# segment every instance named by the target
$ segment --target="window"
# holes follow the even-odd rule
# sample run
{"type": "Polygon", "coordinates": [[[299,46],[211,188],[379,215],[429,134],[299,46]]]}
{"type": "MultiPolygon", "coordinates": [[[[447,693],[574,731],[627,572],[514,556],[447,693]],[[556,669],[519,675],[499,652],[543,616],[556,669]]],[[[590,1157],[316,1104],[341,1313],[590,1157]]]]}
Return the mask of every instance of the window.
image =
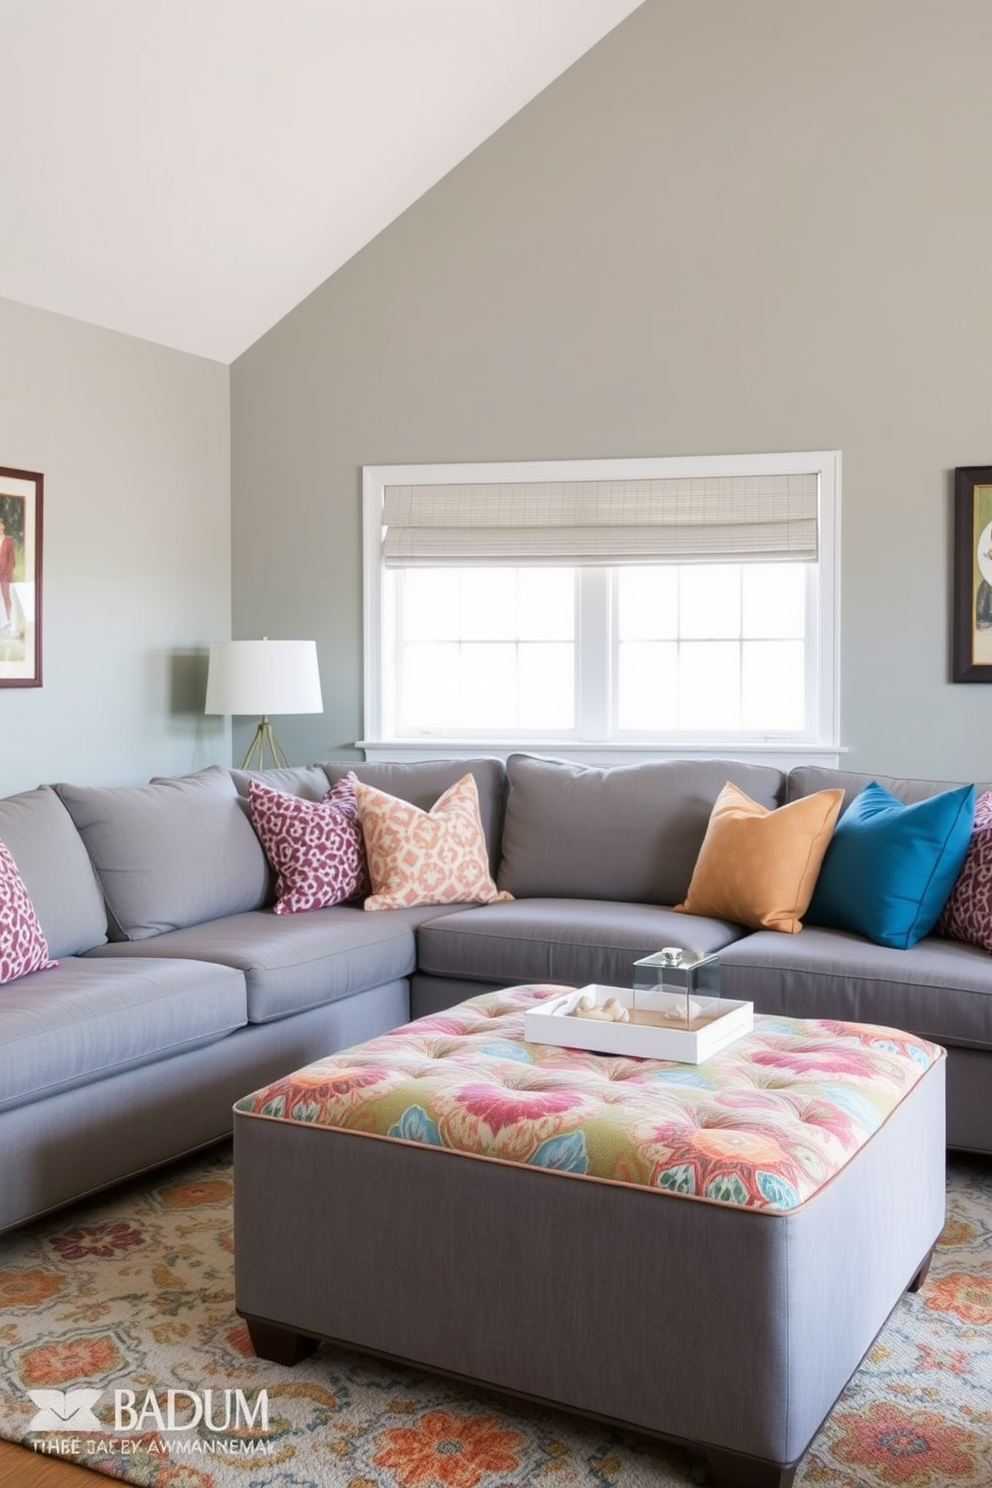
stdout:
{"type": "Polygon", "coordinates": [[[470,466],[368,467],[365,472],[365,584],[366,750],[401,751],[417,747],[566,748],[571,752],[682,751],[836,753],[835,589],[840,457],[831,452],[811,454],[470,466]]]}

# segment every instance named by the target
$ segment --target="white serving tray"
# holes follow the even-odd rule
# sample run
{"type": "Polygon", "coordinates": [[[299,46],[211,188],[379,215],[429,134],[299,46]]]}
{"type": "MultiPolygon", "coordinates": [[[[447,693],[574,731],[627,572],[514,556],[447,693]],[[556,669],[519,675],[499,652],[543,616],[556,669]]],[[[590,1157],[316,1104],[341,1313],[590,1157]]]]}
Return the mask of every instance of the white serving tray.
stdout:
{"type": "Polygon", "coordinates": [[[717,1015],[700,1017],[690,1029],[660,1026],[656,1015],[649,1021],[609,1022],[570,1016],[580,997],[590,993],[598,1006],[613,996],[629,1008],[633,995],[629,988],[592,984],[547,1000],[525,1014],[525,1037],[527,1041],[590,1050],[602,1053],[698,1064],[753,1030],[753,1003],[719,999],[717,1015]]]}

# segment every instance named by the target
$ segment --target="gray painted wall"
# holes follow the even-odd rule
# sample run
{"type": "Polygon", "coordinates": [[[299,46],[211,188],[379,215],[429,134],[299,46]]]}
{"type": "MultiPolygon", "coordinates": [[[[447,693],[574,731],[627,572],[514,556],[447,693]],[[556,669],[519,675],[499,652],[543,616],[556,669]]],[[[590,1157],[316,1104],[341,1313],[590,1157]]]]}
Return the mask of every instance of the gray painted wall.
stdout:
{"type": "Polygon", "coordinates": [[[203,716],[206,646],[230,634],[230,518],[229,371],[226,366],[0,299],[0,464],[44,473],[43,600],[43,687],[0,689],[0,795],[54,780],[112,784],[137,782],[230,759],[230,724],[203,716]]]}
{"type": "Polygon", "coordinates": [[[950,484],[954,465],[992,463],[992,207],[987,65],[992,52],[992,7],[987,0],[835,0],[826,6],[783,0],[650,0],[257,343],[232,366],[234,636],[317,637],[327,709],[323,717],[286,720],[278,729],[295,760],[344,754],[361,733],[360,467],[365,463],[702,453],[839,447],[843,452],[842,733],[850,767],[951,778],[987,778],[992,689],[949,684],[950,484]]]}

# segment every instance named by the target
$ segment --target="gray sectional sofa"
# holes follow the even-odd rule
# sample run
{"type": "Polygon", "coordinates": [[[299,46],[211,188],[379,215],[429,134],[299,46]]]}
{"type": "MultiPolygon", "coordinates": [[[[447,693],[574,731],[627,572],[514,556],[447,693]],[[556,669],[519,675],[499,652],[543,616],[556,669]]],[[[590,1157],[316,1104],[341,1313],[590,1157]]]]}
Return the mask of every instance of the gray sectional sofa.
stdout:
{"type": "MultiPolygon", "coordinates": [[[[728,779],[769,809],[833,784],[852,797],[870,777],[803,767],[791,772],[712,759],[596,769],[521,754],[508,759],[352,766],[341,762],[264,773],[270,785],[317,801],[346,771],[426,809],[468,769],[475,775],[494,877],[513,902],[368,912],[353,903],[291,916],[273,914],[273,878],[246,809],[247,774],[214,766],[193,775],[116,788],[47,785],[0,801],[0,832],[25,880],[57,966],[0,986],[0,1231],[229,1134],[233,1101],[301,1064],[488,989],[528,982],[630,984],[632,960],[670,943],[721,952],[724,993],[753,1001],[757,1010],[890,1024],[933,1039],[948,1047],[948,1142],[956,1147],[992,1153],[992,957],[972,946],[930,937],[909,951],[891,951],[844,932],[807,927],[791,936],[673,912],[684,897],[715,799],[728,779]]],[[[875,777],[902,800],[914,801],[944,788],[940,783],[875,777]]]]}

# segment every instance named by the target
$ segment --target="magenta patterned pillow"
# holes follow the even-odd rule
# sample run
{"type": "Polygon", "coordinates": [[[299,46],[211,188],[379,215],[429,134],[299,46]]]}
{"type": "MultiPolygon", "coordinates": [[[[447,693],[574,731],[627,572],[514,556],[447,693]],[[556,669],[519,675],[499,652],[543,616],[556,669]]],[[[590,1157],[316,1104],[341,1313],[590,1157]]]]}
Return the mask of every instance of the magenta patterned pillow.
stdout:
{"type": "Polygon", "coordinates": [[[980,795],[975,806],[975,820],[965,859],[952,891],[942,911],[938,924],[938,932],[947,937],[974,944],[992,953],[992,791],[980,795]]]}
{"type": "Polygon", "coordinates": [[[275,913],[295,913],[332,905],[367,893],[368,885],[362,831],[358,814],[354,774],[349,772],[330,789],[322,801],[315,802],[276,790],[254,778],[248,782],[248,799],[252,820],[267,857],[277,875],[275,913]]]}
{"type": "Polygon", "coordinates": [[[48,946],[26,887],[12,856],[4,843],[0,840],[0,984],[10,982],[28,973],[53,967],[59,963],[49,959],[48,946]]]}

